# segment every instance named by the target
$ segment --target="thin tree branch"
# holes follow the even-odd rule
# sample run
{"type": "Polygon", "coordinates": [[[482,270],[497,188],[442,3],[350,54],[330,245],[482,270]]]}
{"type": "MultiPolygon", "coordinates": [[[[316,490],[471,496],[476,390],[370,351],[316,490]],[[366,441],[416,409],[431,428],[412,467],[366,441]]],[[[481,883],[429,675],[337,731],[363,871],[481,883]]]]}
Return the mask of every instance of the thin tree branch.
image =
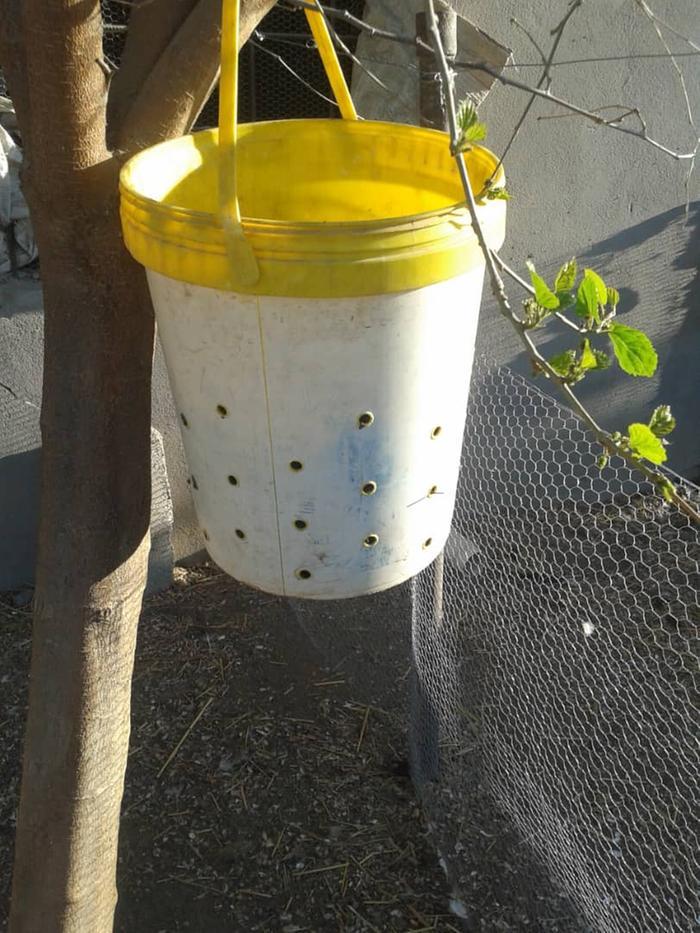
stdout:
{"type": "MultiPolygon", "coordinates": [[[[603,111],[613,109],[623,111],[610,120],[604,122],[618,122],[632,115],[639,117],[639,110],[635,107],[629,107],[623,104],[611,104],[592,109],[592,113],[599,113],[603,111]]],[[[540,121],[571,119],[577,115],[570,113],[557,113],[555,114],[549,114],[539,115],[536,119],[540,121]]]]}
{"type": "MultiPolygon", "coordinates": [[[[514,18],[510,21],[522,30],[541,54],[543,61],[543,71],[536,88],[544,87],[548,90],[552,85],[551,70],[554,58],[566,27],[573,14],[582,6],[583,0],[574,0],[569,9],[557,26],[551,32],[554,38],[549,54],[545,56],[542,50],[527,30],[514,18]]],[[[516,139],[536,99],[536,95],[532,94],[507,143],[489,180],[493,179],[499,170],[516,139]]]]}
{"type": "Polygon", "coordinates": [[[695,129],[695,124],[691,105],[685,80],[683,73],[661,30],[654,14],[644,0],[636,0],[636,4],[648,18],[669,58],[677,75],[679,83],[686,107],[686,111],[690,125],[695,129]]]}
{"type": "MultiPolygon", "coordinates": [[[[675,151],[651,137],[644,122],[642,130],[636,130],[605,120],[596,114],[553,94],[549,91],[529,85],[517,79],[506,76],[484,61],[457,61],[451,64],[456,68],[481,71],[489,75],[505,86],[510,86],[549,101],[591,121],[597,125],[604,126],[643,141],[677,161],[694,159],[700,145],[699,140],[692,151],[683,153],[675,151]]],[[[421,48],[428,51],[434,51],[429,44],[414,36],[398,33],[372,26],[344,10],[336,10],[332,8],[324,7],[327,16],[342,20],[373,37],[381,38],[421,48]]],[[[288,4],[299,9],[316,9],[316,5],[302,0],[285,0],[288,4]]]]}
{"type": "MultiPolygon", "coordinates": [[[[608,56],[595,56],[577,59],[562,59],[553,63],[553,67],[559,68],[576,65],[607,63],[616,63],[626,61],[651,60],[666,60],[669,56],[664,53],[637,53],[628,55],[608,56]]],[[[502,67],[519,69],[540,67],[538,62],[508,62],[502,67]]],[[[700,53],[700,49],[696,51],[674,52],[675,58],[696,58],[700,53]]]]}
{"type": "MultiPolygon", "coordinates": [[[[475,198],[464,159],[458,148],[459,134],[456,111],[453,74],[446,59],[439,32],[433,0],[425,0],[428,26],[438,67],[444,86],[452,150],[464,191],[473,228],[484,257],[492,289],[502,315],[511,322],[526,350],[538,369],[557,385],[572,409],[590,429],[603,448],[611,454],[621,457],[642,473],[656,486],[665,479],[664,475],[649,467],[615,442],[610,434],[601,427],[576,396],[567,382],[561,378],[534,344],[528,331],[513,311],[492,251],[488,245],[479,217],[475,198]]],[[[669,495],[674,504],[688,517],[700,524],[700,513],[674,489],[669,495]]]]}
{"type": "Polygon", "coordinates": [[[660,17],[653,11],[648,6],[643,0],[636,0],[637,3],[644,8],[646,13],[651,19],[682,40],[697,52],[700,52],[700,46],[688,37],[660,17]]]}
{"type": "MultiPolygon", "coordinates": [[[[667,54],[676,72],[679,84],[685,103],[688,120],[698,139],[696,126],[685,79],[682,71],[661,30],[659,23],[655,14],[644,0],[636,0],[637,5],[649,20],[660,42],[667,54]]],[[[686,179],[686,215],[689,209],[690,195],[690,186],[696,160],[691,159],[686,179]]]]}
{"type": "Polygon", "coordinates": [[[528,39],[538,53],[538,54],[543,65],[546,64],[547,57],[540,45],[529,30],[514,17],[511,17],[510,21],[512,25],[521,30],[528,39]]]}
{"type": "Polygon", "coordinates": [[[638,110],[636,111],[642,124],[642,130],[637,130],[623,126],[614,121],[607,121],[594,112],[585,109],[553,94],[549,91],[530,86],[516,79],[503,76],[489,65],[483,62],[454,62],[455,67],[479,70],[489,74],[501,83],[518,89],[549,101],[589,120],[599,126],[603,126],[642,140],[677,161],[692,160],[697,154],[699,144],[697,141],[693,150],[683,153],[675,151],[651,137],[648,132],[646,124],[638,110]]]}

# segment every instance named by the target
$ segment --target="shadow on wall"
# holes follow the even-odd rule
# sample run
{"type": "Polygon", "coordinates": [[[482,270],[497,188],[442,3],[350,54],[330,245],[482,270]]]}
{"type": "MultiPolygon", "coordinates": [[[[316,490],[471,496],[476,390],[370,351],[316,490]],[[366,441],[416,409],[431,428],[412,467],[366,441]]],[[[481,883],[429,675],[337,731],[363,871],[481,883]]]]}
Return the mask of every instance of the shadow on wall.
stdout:
{"type": "MultiPolygon", "coordinates": [[[[700,228],[700,202],[692,203],[687,214],[684,207],[675,208],[622,231],[594,245],[577,256],[580,268],[591,266],[620,291],[619,320],[647,332],[659,354],[658,375],[649,379],[628,377],[616,367],[591,376],[578,386],[579,395],[605,428],[624,429],[631,421],[647,420],[655,405],[669,403],[679,423],[669,446],[669,466],[696,482],[700,473],[700,433],[697,429],[697,409],[700,398],[700,228]]],[[[479,341],[482,354],[532,379],[530,366],[516,339],[498,313],[489,297],[482,313],[479,341]]],[[[538,346],[547,358],[573,345],[569,334],[552,324],[536,334],[538,346]]],[[[541,256],[534,256],[538,269],[550,281],[561,264],[571,256],[563,253],[555,262],[545,262],[541,256]]],[[[556,390],[540,380],[535,380],[541,389],[555,396],[556,390]]]]}

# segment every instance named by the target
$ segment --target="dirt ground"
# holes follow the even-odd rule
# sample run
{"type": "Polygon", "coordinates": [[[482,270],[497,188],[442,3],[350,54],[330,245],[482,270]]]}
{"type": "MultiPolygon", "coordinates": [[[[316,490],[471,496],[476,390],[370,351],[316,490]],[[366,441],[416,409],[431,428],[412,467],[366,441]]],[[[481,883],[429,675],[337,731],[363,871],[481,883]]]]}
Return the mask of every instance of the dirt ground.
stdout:
{"type": "MultiPolygon", "coordinates": [[[[313,627],[304,624],[304,610],[241,587],[210,567],[180,571],[174,587],[149,599],[141,622],[135,674],[132,735],[123,812],[119,867],[118,933],[147,933],[265,931],[460,931],[460,920],[449,912],[449,892],[415,799],[406,764],[405,697],[408,671],[408,632],[378,636],[379,651],[367,646],[361,686],[342,673],[344,651],[355,651],[365,623],[360,607],[314,617],[313,627]]],[[[0,726],[0,929],[6,920],[30,638],[30,610],[6,600],[0,605],[0,726]]]]}

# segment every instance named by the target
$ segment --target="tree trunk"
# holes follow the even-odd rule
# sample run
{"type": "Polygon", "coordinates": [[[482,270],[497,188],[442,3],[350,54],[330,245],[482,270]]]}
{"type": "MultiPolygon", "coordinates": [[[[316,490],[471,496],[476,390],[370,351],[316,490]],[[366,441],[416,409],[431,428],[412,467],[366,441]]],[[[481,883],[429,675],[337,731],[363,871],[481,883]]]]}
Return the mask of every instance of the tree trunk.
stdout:
{"type": "MultiPolygon", "coordinates": [[[[153,317],[143,270],[132,261],[122,243],[118,213],[118,161],[106,147],[108,82],[103,69],[100,0],[0,0],[0,55],[17,111],[25,149],[25,189],[39,246],[45,309],[41,511],[29,701],[10,917],[10,933],[109,933],[113,925],[118,828],[129,735],[131,682],[137,625],[146,578],[150,511],[150,383],[154,333],[153,317]]],[[[193,12],[162,32],[159,54],[145,42],[153,71],[163,59],[173,71],[135,82],[124,76],[125,96],[115,130],[131,149],[187,130],[217,70],[218,50],[214,41],[200,47],[200,60],[192,53],[202,29],[216,36],[219,6],[209,0],[186,0],[193,12]],[[174,100],[172,76],[183,60],[191,65],[190,86],[176,88],[190,103],[174,100]],[[143,123],[160,98],[167,119],[143,123]]],[[[243,0],[243,35],[247,35],[276,0],[243,0]]]]}
{"type": "Polygon", "coordinates": [[[154,328],[142,271],[126,254],[119,236],[114,171],[110,171],[72,209],[62,202],[50,213],[30,194],[41,254],[45,310],[45,351],[42,414],[42,495],[29,706],[15,860],[10,926],[12,933],[99,933],[111,930],[116,899],[115,881],[118,825],[129,736],[131,679],[137,626],[147,569],[150,490],[150,376],[154,328]]]}

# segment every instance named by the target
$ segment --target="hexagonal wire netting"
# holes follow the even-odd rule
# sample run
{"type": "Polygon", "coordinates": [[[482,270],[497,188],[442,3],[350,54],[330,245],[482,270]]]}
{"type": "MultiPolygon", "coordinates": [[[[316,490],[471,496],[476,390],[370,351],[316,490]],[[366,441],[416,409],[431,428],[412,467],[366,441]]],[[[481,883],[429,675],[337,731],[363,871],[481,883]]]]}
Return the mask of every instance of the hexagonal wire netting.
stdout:
{"type": "MultiPolygon", "coordinates": [[[[338,114],[337,106],[332,99],[321,61],[302,11],[278,6],[267,15],[241,52],[239,113],[241,122],[309,117],[332,117],[338,114]]],[[[102,0],[105,54],[112,65],[118,68],[128,28],[129,8],[113,0],[102,0]]],[[[217,126],[218,121],[218,91],[216,87],[197,120],[197,128],[217,126]]],[[[337,28],[338,34],[348,48],[354,49],[358,31],[343,25],[337,28]]],[[[343,0],[343,4],[330,2],[328,6],[341,6],[356,15],[362,15],[365,0],[343,0]]],[[[346,73],[350,77],[352,62],[345,54],[341,60],[346,73]]]]}
{"type": "MultiPolygon", "coordinates": [[[[513,373],[481,365],[472,387],[454,529],[443,558],[415,579],[413,589],[413,647],[415,670],[411,732],[413,772],[454,887],[468,903],[476,871],[483,871],[504,825],[539,856],[559,890],[566,894],[592,930],[608,933],[688,933],[698,923],[699,813],[696,707],[700,572],[700,537],[696,526],[657,497],[648,483],[618,458],[602,471],[596,467],[597,445],[568,410],[513,373]]],[[[544,915],[536,930],[570,930],[570,926],[547,925],[544,915]]],[[[700,502],[700,490],[685,483],[686,494],[700,502]]]]}

